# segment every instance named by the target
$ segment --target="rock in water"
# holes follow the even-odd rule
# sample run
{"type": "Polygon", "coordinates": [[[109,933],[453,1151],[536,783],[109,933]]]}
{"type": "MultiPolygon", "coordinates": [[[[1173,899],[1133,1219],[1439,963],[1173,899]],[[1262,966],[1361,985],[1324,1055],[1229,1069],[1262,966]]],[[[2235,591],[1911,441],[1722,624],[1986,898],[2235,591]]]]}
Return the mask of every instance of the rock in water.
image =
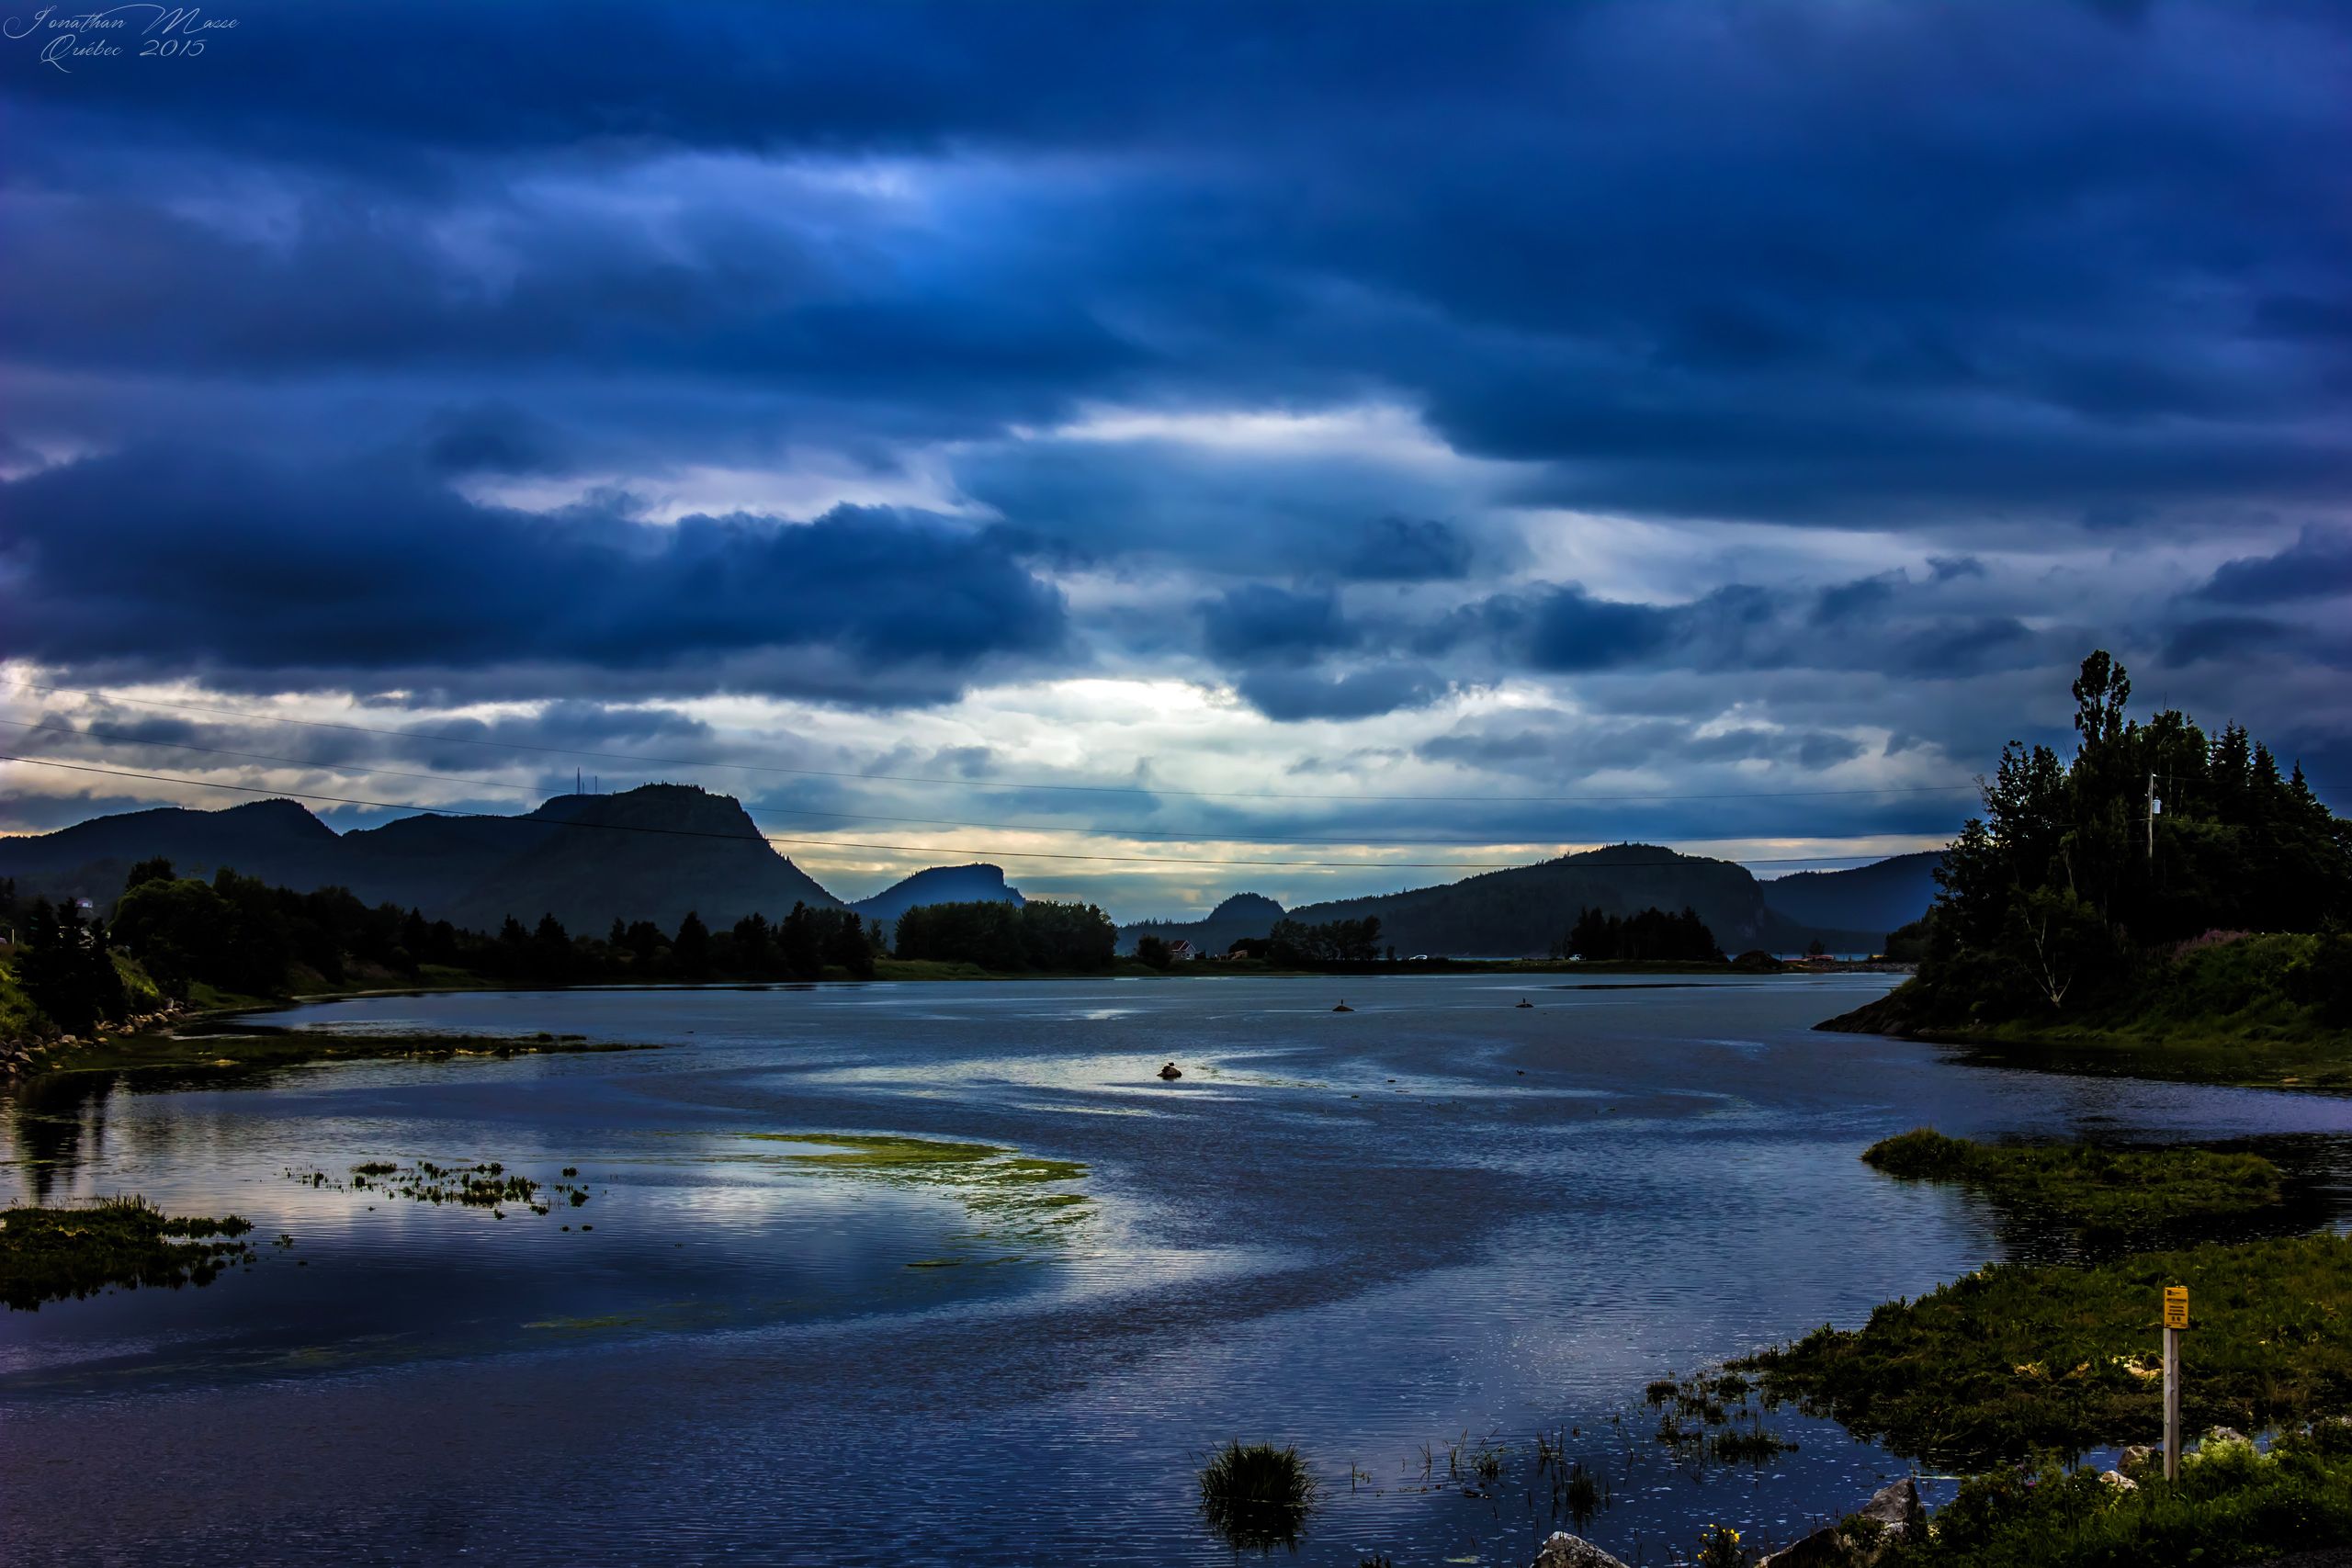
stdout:
{"type": "Polygon", "coordinates": [[[1331,1010],[1335,1012],[1351,1012],[1354,1010],[1341,999],[1331,1010]]]}
{"type": "Polygon", "coordinates": [[[1532,1568],[1626,1568],[1622,1561],[1601,1549],[1580,1538],[1564,1531],[1556,1531],[1547,1539],[1532,1564],[1532,1568]]]}
{"type": "Polygon", "coordinates": [[[1182,1075],[1181,1070],[1174,1063],[1170,1062],[1159,1070],[1158,1076],[1162,1079],[1171,1081],[1181,1078],[1182,1075]]]}
{"type": "Polygon", "coordinates": [[[1520,1009],[1532,1009],[1533,1005],[1531,1001],[1523,998],[1515,1005],[1520,1009]]]}

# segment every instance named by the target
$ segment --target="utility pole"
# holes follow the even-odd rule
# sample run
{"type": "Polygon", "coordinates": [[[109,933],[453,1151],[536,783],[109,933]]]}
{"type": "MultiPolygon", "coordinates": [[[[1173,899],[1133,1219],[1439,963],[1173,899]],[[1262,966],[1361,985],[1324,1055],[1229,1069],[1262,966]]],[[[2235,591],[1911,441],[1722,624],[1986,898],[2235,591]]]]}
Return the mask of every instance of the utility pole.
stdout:
{"type": "Polygon", "coordinates": [[[2154,837],[2154,821],[2157,811],[2156,773],[2151,771],[2148,779],[2146,829],[2146,850],[2148,862],[2153,864],[2154,837]]]}

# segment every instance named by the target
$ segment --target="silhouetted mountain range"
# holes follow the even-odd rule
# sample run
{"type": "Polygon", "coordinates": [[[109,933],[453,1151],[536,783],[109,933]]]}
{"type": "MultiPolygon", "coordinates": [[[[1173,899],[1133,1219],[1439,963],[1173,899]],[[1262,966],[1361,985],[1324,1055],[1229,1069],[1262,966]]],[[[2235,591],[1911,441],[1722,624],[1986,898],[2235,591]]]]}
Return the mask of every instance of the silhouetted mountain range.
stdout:
{"type": "Polygon", "coordinates": [[[888,931],[909,908],[944,903],[1002,902],[1019,906],[1025,902],[1019,890],[1007,885],[1001,867],[978,863],[964,866],[930,868],[916,874],[867,898],[848,905],[865,919],[880,920],[888,931]]]}
{"type": "Polygon", "coordinates": [[[1280,902],[1261,894],[1247,892],[1233,895],[1217,905],[1207,917],[1196,921],[1146,920],[1121,928],[1120,951],[1132,952],[1137,940],[1146,935],[1158,935],[1167,941],[1187,940],[1201,953],[1224,953],[1238,939],[1264,937],[1285,912],[1280,902]]]}
{"type": "MultiPolygon", "coordinates": [[[[574,931],[599,931],[616,918],[674,927],[690,908],[716,927],[756,912],[776,919],[798,901],[820,908],[850,908],[889,927],[908,907],[947,902],[1024,902],[996,865],[929,868],[866,899],[846,906],[773,848],[735,799],[684,784],[651,784],[616,795],[560,795],[516,818],[419,816],[339,835],[294,801],[266,800],[214,812],[173,807],[101,818],[48,834],[0,840],[0,876],[14,877],[23,892],[112,901],[132,863],[160,854],[186,876],[225,867],[300,891],[341,885],[369,903],[390,902],[474,930],[493,931],[509,913],[529,923],[550,912],[574,931]]],[[[1310,905],[1288,912],[1307,924],[1378,916],[1383,942],[1405,955],[1510,956],[1544,954],[1587,907],[1624,917],[1648,908],[1696,909],[1725,950],[1797,951],[1817,936],[1835,951],[1868,951],[1925,908],[1934,855],[1908,855],[1865,868],[1759,883],[1741,865],[1630,843],[1397,893],[1310,905]]],[[[1122,930],[1124,949],[1148,932],[1221,953],[1238,938],[1266,935],[1286,911],[1274,899],[1245,892],[1227,898],[1202,921],[1141,921],[1122,930]]]]}
{"type": "MultiPolygon", "coordinates": [[[[1623,917],[1648,908],[1695,909],[1727,953],[1758,947],[1776,952],[1799,951],[1816,937],[1836,951],[1875,951],[1884,933],[1814,925],[1792,919],[1768,905],[1764,885],[1736,863],[1685,855],[1654,845],[1624,844],[1484,874],[1451,884],[1300,907],[1286,913],[1306,925],[1378,917],[1383,946],[1393,945],[1399,955],[1538,956],[1547,953],[1586,907],[1623,917]]],[[[1238,894],[1199,922],[1146,921],[1124,928],[1120,936],[1126,950],[1143,934],[1187,940],[1204,952],[1223,952],[1238,937],[1263,937],[1285,912],[1273,899],[1238,894]]]]}
{"type": "Polygon", "coordinates": [[[1878,933],[1879,939],[1924,915],[1937,894],[1934,874],[1943,858],[1941,852],[1925,852],[1894,857],[1867,865],[1841,871],[1798,873],[1762,884],[1767,905],[1778,913],[1804,925],[1878,933]]]}
{"type": "Polygon", "coordinates": [[[119,894],[130,864],[153,855],[169,858],[183,876],[225,867],[300,891],[341,885],[369,903],[391,902],[472,930],[495,931],[509,912],[529,922],[550,911],[574,931],[600,931],[614,919],[650,919],[672,930],[690,908],[715,926],[757,912],[779,917],[798,901],[831,909],[842,904],[769,844],[737,801],[688,785],[652,784],[621,794],[555,796],[530,813],[513,818],[418,816],[338,835],[296,802],[271,799],[214,812],[171,807],[100,818],[44,835],[0,840],[0,876],[14,877],[23,892],[84,897],[104,905],[119,894]]]}

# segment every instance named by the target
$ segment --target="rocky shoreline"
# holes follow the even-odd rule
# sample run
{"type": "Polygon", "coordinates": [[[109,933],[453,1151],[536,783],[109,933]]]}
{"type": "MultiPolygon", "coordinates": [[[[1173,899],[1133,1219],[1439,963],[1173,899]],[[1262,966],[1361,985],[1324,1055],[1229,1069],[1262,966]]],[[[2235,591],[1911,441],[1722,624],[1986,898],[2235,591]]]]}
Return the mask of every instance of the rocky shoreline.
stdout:
{"type": "Polygon", "coordinates": [[[88,1038],[68,1032],[44,1037],[0,1042],[0,1083],[30,1077],[42,1069],[44,1056],[90,1044],[104,1043],[116,1037],[150,1032],[172,1027],[189,1012],[185,1004],[173,1002],[157,1010],[130,1015],[119,1021],[103,1021],[88,1038]]]}
{"type": "MultiPolygon", "coordinates": [[[[1924,1532],[1928,1515],[1916,1482],[1907,1476],[1880,1490],[1854,1513],[1757,1561],[1753,1568],[1868,1568],[1899,1541],[1916,1539],[1924,1532]]],[[[1629,1568],[1621,1559],[1584,1539],[1562,1530],[1547,1538],[1530,1568],[1629,1568]]]]}

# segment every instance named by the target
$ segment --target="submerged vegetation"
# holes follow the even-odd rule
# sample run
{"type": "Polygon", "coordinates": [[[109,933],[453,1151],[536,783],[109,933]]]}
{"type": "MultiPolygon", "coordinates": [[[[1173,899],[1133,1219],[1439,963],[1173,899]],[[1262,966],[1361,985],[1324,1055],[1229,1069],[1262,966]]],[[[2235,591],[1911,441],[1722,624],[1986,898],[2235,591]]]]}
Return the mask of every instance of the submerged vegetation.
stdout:
{"type": "Polygon", "coordinates": [[[1893,1178],[1963,1184],[1999,1205],[2049,1218],[2092,1234],[2143,1231],[2182,1219],[2241,1216],[2277,1203],[2281,1196],[2280,1171],[2261,1156],[2188,1148],[2154,1152],[2115,1151],[2086,1145],[1994,1145],[1952,1138],[1924,1126],[1872,1145],[1860,1157],[1893,1178]]]}
{"type": "Polygon", "coordinates": [[[1895,1453],[1940,1464],[1982,1467],[2019,1462],[2045,1450],[2076,1455],[2101,1445],[2152,1440],[2161,1432],[2158,1307],[2165,1286],[2188,1288],[2193,1323],[2186,1340],[2183,1416],[2192,1429],[2223,1423],[2250,1431],[2342,1415],[2352,1405],[2352,1238],[2326,1234],[2137,1255],[2087,1267],[1995,1264],[1915,1300],[1883,1303],[1859,1330],[1828,1328],[1743,1362],[1770,1393],[1836,1418],[1858,1435],[1881,1439],[1895,1453]]]}
{"type": "Polygon", "coordinates": [[[1277,1448],[1266,1442],[1245,1445],[1235,1439],[1211,1456],[1198,1475],[1202,1513],[1213,1531],[1237,1551],[1270,1551],[1277,1547],[1295,1549],[1315,1503],[1318,1484],[1295,1447],[1277,1448]]]}
{"type": "Polygon", "coordinates": [[[250,1245],[238,1239],[252,1230],[250,1223],[233,1214],[220,1218],[168,1216],[135,1195],[74,1207],[15,1207],[0,1213],[0,1301],[12,1310],[35,1311],[43,1302],[85,1297],[113,1288],[200,1286],[210,1282],[229,1262],[252,1256],[250,1245]]]}
{"type": "Polygon", "coordinates": [[[287,1168],[286,1179],[317,1189],[378,1193],[438,1206],[445,1204],[490,1210],[500,1218],[510,1205],[543,1217],[550,1213],[558,1201],[576,1209],[590,1201],[590,1190],[567,1179],[577,1177],[576,1168],[565,1167],[562,1178],[545,1185],[518,1171],[510,1171],[503,1162],[459,1162],[447,1167],[422,1158],[406,1167],[390,1160],[367,1161],[351,1167],[348,1181],[338,1181],[323,1170],[287,1168]]]}
{"type": "Polygon", "coordinates": [[[1645,1386],[1645,1399],[1661,1413],[1655,1438],[1686,1461],[1708,1457],[1724,1463],[1760,1464],[1798,1446],[1763,1426],[1762,1391],[1753,1381],[1735,1371],[1723,1371],[1682,1379],[1659,1380],[1645,1386]]]}
{"type": "MultiPolygon", "coordinates": [[[[1057,1244],[1091,1210],[1091,1199],[1066,1187],[1089,1174],[1084,1163],[1034,1156],[995,1145],[881,1134],[760,1133],[743,1135],[756,1141],[804,1145],[783,1157],[797,1168],[940,1192],[959,1201],[976,1221],[974,1229],[959,1240],[1010,1251],[1000,1251],[990,1261],[1014,1261],[1029,1248],[1057,1244]]],[[[951,1267],[965,1260],[960,1258],[921,1259],[910,1267],[951,1267]]]]}

